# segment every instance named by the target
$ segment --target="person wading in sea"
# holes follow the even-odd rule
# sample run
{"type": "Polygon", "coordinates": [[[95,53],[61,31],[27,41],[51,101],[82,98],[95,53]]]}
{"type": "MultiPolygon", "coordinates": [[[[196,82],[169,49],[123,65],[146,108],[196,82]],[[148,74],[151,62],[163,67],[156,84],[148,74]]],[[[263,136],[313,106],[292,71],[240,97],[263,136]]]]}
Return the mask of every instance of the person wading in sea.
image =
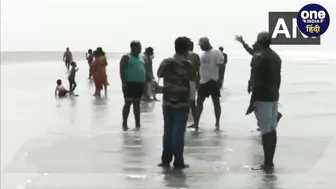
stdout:
{"type": "Polygon", "coordinates": [[[251,102],[246,113],[248,115],[254,111],[262,136],[262,142],[264,153],[264,164],[255,169],[263,169],[268,170],[273,168],[274,166],[273,160],[277,142],[277,134],[276,130],[278,121],[278,108],[279,92],[281,81],[281,59],[277,53],[270,48],[271,40],[270,34],[267,32],[260,32],[257,37],[257,43],[260,48],[258,52],[254,53],[251,63],[252,68],[251,71],[251,81],[252,89],[251,102]]]}
{"type": "Polygon", "coordinates": [[[89,71],[89,75],[88,79],[91,79],[92,77],[92,65],[94,57],[93,56],[93,52],[91,48],[90,50],[89,48],[88,53],[86,53],[86,60],[88,61],[89,71]]]}
{"type": "Polygon", "coordinates": [[[220,127],[220,118],[221,114],[220,97],[221,95],[218,81],[219,79],[219,73],[218,68],[224,66],[224,58],[222,54],[219,50],[213,48],[210,43],[209,39],[206,37],[202,37],[199,41],[200,48],[205,52],[201,55],[200,74],[200,85],[198,89],[197,102],[197,116],[195,120],[193,125],[189,126],[189,128],[195,128],[197,132],[199,128],[199,122],[203,109],[203,104],[206,98],[211,97],[213,102],[216,120],[215,126],[218,131],[220,127]]]}
{"type": "Polygon", "coordinates": [[[164,168],[169,168],[174,156],[174,162],[173,164],[175,169],[181,169],[190,167],[184,162],[183,151],[184,153],[184,141],[187,122],[188,121],[189,107],[190,87],[189,89],[190,82],[195,76],[193,73],[192,63],[188,60],[189,40],[185,37],[180,37],[175,40],[175,54],[173,57],[165,59],[160,66],[157,74],[159,78],[163,78],[163,115],[164,119],[163,148],[160,166],[164,168]]]}
{"type": "Polygon", "coordinates": [[[131,105],[133,104],[133,111],[135,119],[136,128],[140,130],[140,101],[143,96],[144,92],[144,86],[146,79],[146,75],[144,65],[144,59],[140,54],[142,49],[141,48],[141,43],[138,41],[132,41],[130,45],[131,51],[129,54],[122,56],[120,63],[120,77],[122,84],[122,88],[124,96],[124,100],[125,100],[122,112],[123,121],[122,126],[124,130],[128,130],[128,126],[127,122],[130,110],[131,105]]]}
{"type": "Polygon", "coordinates": [[[65,63],[65,65],[68,71],[69,71],[71,62],[73,62],[73,57],[72,53],[69,49],[69,47],[67,47],[65,52],[63,56],[63,60],[65,63]]]}
{"type": "Polygon", "coordinates": [[[224,49],[221,45],[219,48],[219,49],[223,55],[224,57],[224,66],[220,67],[219,68],[219,85],[222,90],[223,87],[225,74],[226,66],[228,61],[228,57],[226,53],[225,54],[224,49]]]}

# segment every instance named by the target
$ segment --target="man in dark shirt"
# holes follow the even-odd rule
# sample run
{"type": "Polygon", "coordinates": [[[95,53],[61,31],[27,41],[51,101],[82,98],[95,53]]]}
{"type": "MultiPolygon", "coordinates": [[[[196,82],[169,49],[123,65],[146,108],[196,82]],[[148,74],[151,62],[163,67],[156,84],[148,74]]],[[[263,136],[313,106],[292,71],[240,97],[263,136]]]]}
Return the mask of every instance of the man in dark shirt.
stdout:
{"type": "Polygon", "coordinates": [[[87,54],[86,55],[86,60],[88,61],[89,69],[89,75],[88,79],[91,79],[92,77],[91,67],[93,62],[93,53],[92,49],[89,49],[87,54]]]}
{"type": "Polygon", "coordinates": [[[273,51],[270,47],[271,41],[270,36],[268,32],[262,32],[258,34],[257,41],[258,46],[259,44],[260,50],[254,54],[251,63],[252,68],[251,71],[251,82],[252,88],[251,105],[253,108],[262,136],[262,142],[264,153],[264,164],[257,169],[271,169],[274,167],[273,160],[274,155],[277,141],[277,133],[276,131],[278,115],[278,108],[279,92],[281,80],[281,59],[277,53],[273,51]]]}
{"type": "Polygon", "coordinates": [[[70,67],[70,63],[73,61],[73,57],[72,53],[69,49],[69,47],[67,47],[65,52],[63,56],[63,60],[65,63],[65,65],[68,71],[69,71],[70,67]]]}
{"type": "MultiPolygon", "coordinates": [[[[236,35],[235,38],[236,40],[242,44],[244,48],[249,54],[253,56],[254,54],[255,53],[259,51],[260,50],[260,46],[256,41],[252,46],[252,48],[247,44],[246,43],[243,39],[244,38],[240,35],[236,35]]],[[[251,76],[250,74],[250,78],[248,82],[247,90],[249,94],[250,94],[252,90],[251,80],[251,76]]],[[[277,119],[278,123],[279,121],[282,117],[282,115],[279,111],[278,113],[278,117],[277,119]]],[[[257,131],[260,131],[260,128],[258,128],[257,131]]],[[[250,65],[252,69],[252,64],[250,64],[250,65]]]]}
{"type": "Polygon", "coordinates": [[[164,124],[163,145],[163,149],[160,166],[166,168],[170,167],[170,164],[174,156],[174,168],[181,169],[189,167],[184,161],[183,153],[184,151],[184,138],[188,119],[189,109],[190,87],[190,81],[194,78],[193,67],[191,63],[188,59],[189,49],[189,40],[185,37],[180,37],[175,40],[175,55],[172,57],[164,60],[159,67],[157,74],[159,78],[163,78],[163,110],[164,124]]]}
{"type": "Polygon", "coordinates": [[[226,53],[224,53],[224,49],[221,45],[219,48],[219,49],[223,55],[224,57],[224,66],[220,67],[219,68],[219,87],[222,88],[223,86],[225,73],[227,61],[228,61],[228,57],[226,53]]]}

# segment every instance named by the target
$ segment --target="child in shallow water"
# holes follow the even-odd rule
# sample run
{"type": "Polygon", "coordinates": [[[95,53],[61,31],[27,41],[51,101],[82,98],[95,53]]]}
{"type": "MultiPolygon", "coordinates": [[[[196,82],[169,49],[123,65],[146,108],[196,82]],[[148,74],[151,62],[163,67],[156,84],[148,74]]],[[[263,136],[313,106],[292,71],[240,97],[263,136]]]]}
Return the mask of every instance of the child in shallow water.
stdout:
{"type": "Polygon", "coordinates": [[[55,91],[55,96],[62,97],[66,97],[69,92],[70,91],[66,90],[62,84],[62,80],[60,79],[59,79],[56,81],[57,85],[55,91]]]}
{"type": "Polygon", "coordinates": [[[74,62],[71,63],[71,68],[70,73],[68,77],[69,83],[69,90],[71,95],[73,95],[77,96],[79,95],[75,95],[74,92],[74,91],[77,85],[75,80],[76,72],[80,69],[76,66],[78,65],[74,62]]]}

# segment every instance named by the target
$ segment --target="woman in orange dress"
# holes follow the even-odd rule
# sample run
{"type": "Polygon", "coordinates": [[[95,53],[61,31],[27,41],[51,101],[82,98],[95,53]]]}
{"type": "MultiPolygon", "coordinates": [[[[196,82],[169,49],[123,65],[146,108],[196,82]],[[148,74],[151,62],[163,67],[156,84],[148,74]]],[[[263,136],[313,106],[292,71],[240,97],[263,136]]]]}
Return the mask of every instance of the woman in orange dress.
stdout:
{"type": "Polygon", "coordinates": [[[100,92],[103,88],[104,84],[104,78],[103,76],[101,67],[99,62],[99,56],[97,51],[94,51],[93,56],[94,54],[94,60],[91,67],[92,74],[95,85],[95,91],[94,96],[99,97],[100,97],[100,92]]]}
{"type": "Polygon", "coordinates": [[[108,64],[105,54],[105,53],[101,47],[98,47],[97,49],[98,57],[98,61],[100,69],[100,72],[103,78],[102,77],[103,81],[103,86],[105,94],[106,97],[107,94],[107,87],[109,84],[107,79],[107,75],[106,68],[108,64]]]}

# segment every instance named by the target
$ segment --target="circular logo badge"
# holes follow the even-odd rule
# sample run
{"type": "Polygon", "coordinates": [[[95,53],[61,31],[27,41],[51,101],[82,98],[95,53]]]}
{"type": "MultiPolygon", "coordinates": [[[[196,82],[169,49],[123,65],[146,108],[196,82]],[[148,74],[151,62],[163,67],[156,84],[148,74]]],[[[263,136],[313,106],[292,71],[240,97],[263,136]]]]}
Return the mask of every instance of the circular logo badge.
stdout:
{"type": "Polygon", "coordinates": [[[324,33],[325,33],[329,26],[330,22],[330,18],[329,14],[326,9],[322,6],[318,4],[309,4],[305,6],[298,12],[297,19],[297,25],[300,31],[307,36],[312,37],[316,37],[320,36],[324,33]]]}

